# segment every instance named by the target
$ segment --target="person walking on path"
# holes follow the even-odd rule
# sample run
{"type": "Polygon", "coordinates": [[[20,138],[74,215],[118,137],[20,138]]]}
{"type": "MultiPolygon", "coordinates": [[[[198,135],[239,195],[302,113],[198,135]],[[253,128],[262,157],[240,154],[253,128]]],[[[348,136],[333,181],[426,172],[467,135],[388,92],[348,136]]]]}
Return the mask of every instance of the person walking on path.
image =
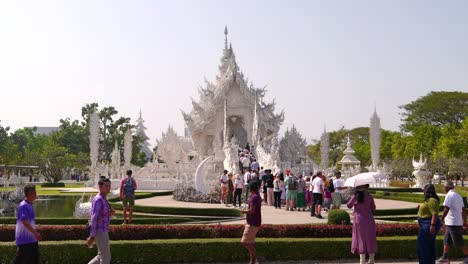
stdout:
{"type": "Polygon", "coordinates": [[[298,182],[296,178],[292,175],[290,170],[288,169],[287,168],[286,173],[287,177],[285,178],[286,196],[286,210],[294,211],[297,194],[298,182]]]}
{"type": "Polygon", "coordinates": [[[265,170],[267,174],[267,179],[266,183],[267,187],[267,203],[269,206],[273,206],[274,204],[274,186],[273,181],[274,183],[274,177],[271,171],[271,169],[266,169],[268,170],[265,170]]]}
{"type": "Polygon", "coordinates": [[[99,193],[93,198],[92,202],[90,224],[90,235],[87,239],[86,243],[88,247],[92,247],[93,243],[95,243],[97,247],[98,253],[88,264],[109,264],[111,259],[111,255],[109,241],[109,230],[110,218],[115,212],[110,206],[107,200],[107,195],[111,189],[111,183],[109,179],[103,177],[98,181],[99,193]]]}
{"type": "Polygon", "coordinates": [[[463,263],[468,264],[468,247],[464,244],[463,233],[463,228],[468,228],[466,217],[466,212],[464,206],[463,199],[454,189],[454,185],[452,181],[448,180],[444,186],[446,194],[444,202],[444,210],[441,218],[441,222],[445,220],[446,229],[443,242],[443,256],[437,260],[437,263],[450,263],[449,256],[449,252],[450,246],[463,247],[464,259],[463,263]]]}
{"type": "Polygon", "coordinates": [[[137,185],[135,180],[132,176],[132,170],[127,170],[126,175],[127,173],[127,177],[122,179],[120,185],[120,200],[122,201],[123,209],[123,217],[124,219],[123,224],[132,223],[133,211],[133,207],[135,204],[135,190],[137,189],[137,185]],[[127,211],[128,213],[128,222],[127,219],[127,211]]]}
{"type": "Polygon", "coordinates": [[[239,207],[241,207],[241,200],[242,192],[244,188],[244,183],[241,179],[240,175],[238,174],[236,174],[236,179],[234,183],[235,190],[234,193],[234,206],[235,208],[238,200],[239,207]]]}
{"type": "Polygon", "coordinates": [[[250,187],[251,196],[248,201],[248,210],[241,211],[246,215],[246,223],[241,241],[242,245],[248,250],[250,257],[250,264],[255,264],[256,262],[260,262],[264,260],[264,257],[257,256],[255,246],[255,241],[256,235],[261,226],[262,219],[261,214],[261,210],[262,200],[258,192],[259,188],[259,183],[253,183],[250,187]]]}
{"type": "Polygon", "coordinates": [[[41,239],[41,236],[35,228],[35,213],[32,204],[37,197],[35,186],[31,184],[27,184],[24,188],[25,199],[19,204],[17,215],[15,237],[17,248],[15,259],[10,263],[15,264],[39,264],[39,256],[38,243],[41,239]]]}
{"type": "Polygon", "coordinates": [[[427,184],[424,188],[424,202],[418,206],[418,221],[420,229],[417,240],[417,251],[420,264],[434,264],[436,259],[436,236],[441,227],[441,223],[438,217],[439,207],[439,198],[436,193],[435,188],[433,184],[427,184]]]}
{"type": "Polygon", "coordinates": [[[341,172],[339,171],[338,170],[335,174],[335,178],[333,181],[334,192],[332,194],[332,205],[333,203],[332,209],[338,209],[341,207],[342,201],[342,194],[341,194],[343,190],[347,189],[347,187],[344,187],[344,184],[342,180],[341,179],[341,172]]]}
{"type": "Polygon", "coordinates": [[[364,264],[366,259],[366,254],[369,254],[369,264],[375,264],[375,254],[377,251],[376,228],[373,213],[376,208],[374,200],[368,191],[369,185],[356,186],[355,194],[350,199],[347,204],[348,208],[354,208],[354,216],[352,232],[352,239],[351,252],[360,254],[360,263],[364,264]]]}
{"type": "Polygon", "coordinates": [[[234,173],[230,172],[228,174],[228,183],[227,181],[228,186],[226,202],[226,206],[227,206],[234,203],[233,200],[234,186],[232,178],[233,178],[233,174],[234,173]]]}
{"type": "Polygon", "coordinates": [[[222,175],[220,177],[220,181],[219,179],[221,186],[221,204],[227,204],[226,201],[226,196],[228,189],[228,170],[224,170],[222,175]]]}
{"type": "Polygon", "coordinates": [[[283,185],[283,183],[280,179],[280,178],[279,174],[276,174],[275,179],[273,183],[274,189],[274,204],[275,208],[280,209],[281,209],[281,195],[282,191],[281,189],[283,185]]]}
{"type": "Polygon", "coordinates": [[[315,216],[319,219],[324,219],[321,215],[321,207],[323,203],[324,186],[324,182],[323,181],[324,177],[321,172],[318,172],[318,174],[312,182],[311,185],[312,197],[314,206],[315,207],[311,209],[315,212],[313,215],[310,216],[315,216]]]}
{"type": "Polygon", "coordinates": [[[296,206],[298,210],[298,212],[301,208],[304,212],[307,206],[306,201],[306,183],[304,179],[303,180],[303,175],[299,175],[297,193],[297,202],[296,206]]]}

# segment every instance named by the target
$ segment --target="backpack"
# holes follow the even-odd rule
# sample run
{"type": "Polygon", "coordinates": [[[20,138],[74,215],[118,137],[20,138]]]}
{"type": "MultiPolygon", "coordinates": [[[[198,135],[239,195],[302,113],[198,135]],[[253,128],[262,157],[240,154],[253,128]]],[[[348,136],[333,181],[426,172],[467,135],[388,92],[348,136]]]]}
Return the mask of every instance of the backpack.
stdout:
{"type": "Polygon", "coordinates": [[[126,197],[130,197],[134,196],[135,189],[134,184],[134,182],[132,178],[127,178],[125,181],[123,191],[126,197]]]}
{"type": "Polygon", "coordinates": [[[297,190],[297,187],[298,183],[296,178],[291,176],[290,177],[290,178],[288,182],[288,190],[297,190]]]}
{"type": "Polygon", "coordinates": [[[335,192],[334,183],[333,185],[333,181],[331,178],[329,184],[328,189],[331,193],[335,192]]]}

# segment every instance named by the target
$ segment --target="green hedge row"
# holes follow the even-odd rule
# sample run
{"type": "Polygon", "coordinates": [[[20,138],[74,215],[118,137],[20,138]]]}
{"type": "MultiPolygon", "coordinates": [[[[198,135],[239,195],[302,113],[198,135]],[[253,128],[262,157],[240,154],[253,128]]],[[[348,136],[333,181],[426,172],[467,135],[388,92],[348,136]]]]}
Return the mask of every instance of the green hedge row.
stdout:
{"type": "Polygon", "coordinates": [[[59,183],[44,182],[46,183],[41,183],[41,185],[39,186],[44,187],[65,187],[65,183],[57,182],[59,183]]]}
{"type": "Polygon", "coordinates": [[[379,188],[375,187],[377,188],[369,188],[369,191],[379,191],[396,192],[394,193],[403,192],[410,192],[408,193],[415,192],[422,192],[424,191],[420,188],[379,188]]]}
{"type": "MultiPolygon", "coordinates": [[[[163,196],[172,195],[173,191],[163,191],[165,192],[160,192],[144,193],[140,193],[136,192],[135,195],[135,199],[142,199],[154,197],[159,196],[163,196]]],[[[120,202],[119,197],[115,197],[107,199],[110,202],[120,202]]]]}
{"type": "MultiPolygon", "coordinates": [[[[237,209],[211,208],[196,208],[174,207],[147,206],[138,205],[133,206],[133,212],[148,213],[155,214],[178,215],[204,216],[214,216],[237,217],[241,217],[242,215],[241,211],[237,209]]],[[[113,209],[122,210],[122,204],[118,203],[113,203],[112,205],[113,209]]]]}
{"type": "MultiPolygon", "coordinates": [[[[111,241],[112,263],[157,263],[181,263],[188,263],[239,262],[248,260],[248,253],[241,245],[239,239],[180,239],[125,241],[111,241]]],[[[358,260],[359,256],[350,252],[351,238],[330,238],[326,239],[302,238],[258,238],[256,245],[258,254],[264,256],[269,260],[285,260],[289,261],[300,260],[310,260],[314,263],[318,260],[332,260],[353,259],[358,260]]],[[[84,263],[90,260],[96,253],[96,249],[88,249],[82,241],[39,242],[39,247],[42,263],[54,264],[71,263],[84,263]]],[[[417,246],[416,237],[384,237],[378,239],[378,250],[376,260],[402,258],[417,259],[417,246]]],[[[0,246],[0,263],[8,263],[15,254],[16,249],[14,243],[2,242],[0,246]]],[[[442,237],[438,237],[437,255],[441,255],[442,247],[442,237]]],[[[451,257],[462,257],[463,253],[459,250],[452,250],[451,257]]]]}
{"type": "MultiPolygon", "coordinates": [[[[150,218],[135,218],[132,220],[132,224],[144,225],[163,224],[171,224],[186,223],[194,221],[194,219],[187,217],[152,217],[150,218]]],[[[86,225],[89,219],[67,218],[36,218],[35,224],[40,225],[86,225]]],[[[10,217],[0,218],[0,224],[9,224],[11,225],[16,224],[16,218],[10,217]]],[[[111,221],[111,225],[118,225],[122,224],[123,219],[116,219],[114,217],[111,221]]]]}

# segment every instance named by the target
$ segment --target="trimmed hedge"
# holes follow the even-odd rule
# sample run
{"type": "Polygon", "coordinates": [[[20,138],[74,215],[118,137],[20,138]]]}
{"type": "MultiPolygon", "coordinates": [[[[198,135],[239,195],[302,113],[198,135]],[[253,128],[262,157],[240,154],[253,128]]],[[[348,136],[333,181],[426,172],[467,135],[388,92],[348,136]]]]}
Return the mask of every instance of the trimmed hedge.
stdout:
{"type": "MultiPolygon", "coordinates": [[[[242,246],[238,238],[231,239],[184,239],[129,241],[111,241],[112,263],[124,263],[128,264],[139,263],[159,263],[184,263],[239,262],[248,260],[248,253],[242,246]]],[[[309,260],[317,262],[313,260],[332,260],[353,259],[357,260],[359,256],[350,252],[351,238],[278,238],[274,239],[260,238],[256,240],[257,252],[271,261],[278,260],[290,261],[299,260],[309,260]]],[[[88,249],[85,245],[83,240],[78,241],[40,242],[39,247],[42,263],[54,264],[71,263],[82,263],[94,258],[97,249],[88,249]]],[[[393,259],[398,258],[417,259],[417,237],[390,237],[378,238],[378,251],[375,259],[393,259]]],[[[0,263],[6,263],[12,259],[16,250],[15,244],[11,243],[0,243],[0,263]]],[[[442,237],[437,238],[437,255],[441,255],[442,247],[442,237]]],[[[451,257],[462,257],[463,253],[459,250],[452,250],[451,257]]]]}
{"type": "Polygon", "coordinates": [[[383,191],[399,193],[400,192],[410,192],[408,193],[417,192],[422,192],[424,191],[420,188],[385,188],[371,187],[373,188],[369,188],[369,190],[370,192],[375,191],[383,191]]]}
{"type": "Polygon", "coordinates": [[[48,182],[44,182],[46,183],[41,183],[41,185],[39,186],[44,187],[65,187],[65,183],[60,182],[56,183],[48,182]]]}
{"type": "MultiPolygon", "coordinates": [[[[192,222],[193,220],[192,218],[184,217],[173,217],[159,216],[161,217],[141,218],[134,218],[132,221],[133,224],[145,225],[152,224],[174,224],[192,222]]],[[[69,218],[36,218],[35,223],[38,225],[58,225],[62,226],[71,225],[86,225],[89,219],[69,218]]],[[[10,217],[5,218],[0,218],[1,224],[8,224],[12,225],[16,224],[16,218],[10,217]]],[[[123,219],[111,218],[111,225],[118,225],[122,224],[123,219]]]]}
{"type": "MultiPolygon", "coordinates": [[[[135,198],[136,200],[141,199],[149,198],[153,197],[162,196],[172,195],[173,191],[163,191],[165,192],[161,192],[143,193],[144,194],[136,192],[135,194],[135,198]]],[[[118,202],[120,201],[119,197],[114,197],[107,200],[110,202],[118,202]]]]}
{"type": "Polygon", "coordinates": [[[339,225],[349,225],[350,223],[350,217],[347,211],[339,209],[337,210],[333,210],[329,211],[328,216],[328,224],[339,225]]]}
{"type": "MultiPolygon", "coordinates": [[[[239,238],[242,236],[244,225],[221,225],[159,225],[143,226],[127,225],[111,226],[109,236],[115,240],[133,240],[156,239],[173,239],[202,238],[239,238]]],[[[352,231],[352,225],[347,225],[310,224],[308,225],[262,225],[256,237],[279,238],[289,237],[292,238],[312,238],[351,237],[352,231]]],[[[42,236],[44,241],[59,240],[70,240],[83,239],[88,235],[84,225],[79,226],[37,226],[38,231],[42,236]]],[[[419,229],[418,225],[412,224],[377,224],[376,228],[378,236],[406,236],[417,235],[419,229]]],[[[14,241],[15,226],[11,225],[9,226],[0,226],[0,241],[14,241]]]]}
{"type": "MultiPolygon", "coordinates": [[[[238,217],[242,217],[243,215],[241,211],[237,209],[211,208],[197,208],[175,207],[148,206],[136,205],[132,208],[134,212],[146,213],[157,214],[176,215],[207,216],[215,216],[238,217]]],[[[112,207],[118,210],[122,210],[122,204],[118,203],[112,203],[112,207]]]]}

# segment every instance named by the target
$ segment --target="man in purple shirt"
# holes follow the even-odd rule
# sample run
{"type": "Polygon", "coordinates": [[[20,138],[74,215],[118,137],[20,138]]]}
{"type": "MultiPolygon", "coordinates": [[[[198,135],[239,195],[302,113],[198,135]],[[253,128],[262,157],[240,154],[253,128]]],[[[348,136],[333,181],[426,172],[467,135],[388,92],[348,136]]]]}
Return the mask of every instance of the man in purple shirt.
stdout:
{"type": "Polygon", "coordinates": [[[16,230],[15,235],[17,247],[17,253],[15,259],[10,263],[15,264],[38,264],[39,262],[38,242],[42,238],[35,228],[35,215],[32,203],[37,197],[35,186],[31,184],[27,184],[24,188],[25,199],[19,204],[17,215],[16,230]]]}
{"type": "Polygon", "coordinates": [[[259,188],[258,182],[253,182],[255,183],[250,184],[250,189],[251,195],[248,201],[249,209],[241,212],[246,214],[246,223],[243,235],[241,241],[242,245],[248,250],[250,257],[250,264],[255,264],[256,261],[261,261],[265,258],[256,255],[255,242],[256,235],[261,225],[261,206],[262,200],[258,192],[259,188]]]}
{"type": "Polygon", "coordinates": [[[87,264],[110,264],[111,256],[109,242],[109,234],[108,236],[109,228],[110,218],[115,212],[110,206],[106,198],[111,188],[111,181],[104,177],[98,181],[99,192],[93,199],[91,208],[90,231],[90,235],[87,240],[87,245],[91,248],[94,242],[96,244],[98,251],[97,255],[87,264]]]}

